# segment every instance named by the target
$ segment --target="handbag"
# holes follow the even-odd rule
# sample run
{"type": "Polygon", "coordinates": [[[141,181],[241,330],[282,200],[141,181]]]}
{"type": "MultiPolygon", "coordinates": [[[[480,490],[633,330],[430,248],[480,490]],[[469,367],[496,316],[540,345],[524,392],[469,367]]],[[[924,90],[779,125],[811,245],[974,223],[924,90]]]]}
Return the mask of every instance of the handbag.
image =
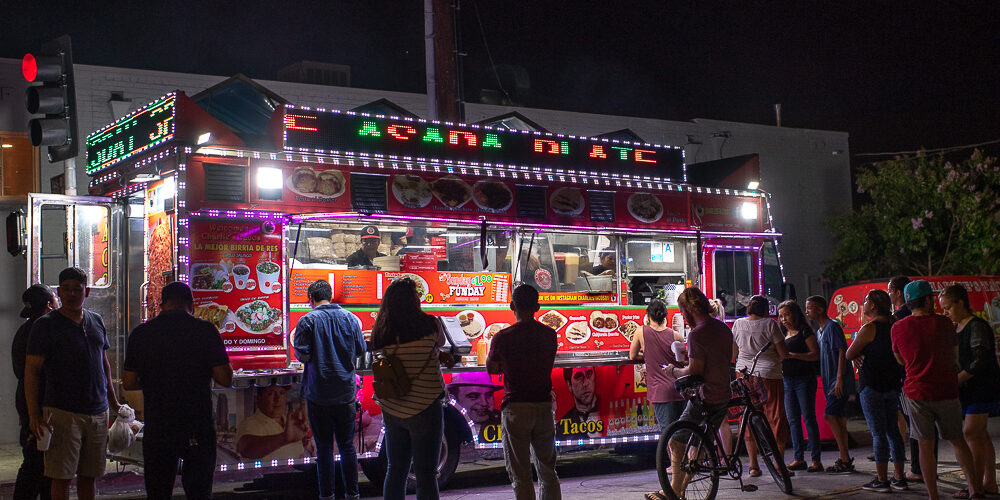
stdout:
{"type": "MultiPolygon", "coordinates": [[[[387,348],[375,352],[372,364],[373,378],[373,389],[378,399],[400,399],[409,394],[412,386],[411,379],[408,375],[402,360],[396,354],[398,345],[390,353],[387,348]]],[[[432,348],[429,356],[422,369],[414,378],[419,378],[427,369],[431,361],[435,356],[437,349],[432,348]]]]}

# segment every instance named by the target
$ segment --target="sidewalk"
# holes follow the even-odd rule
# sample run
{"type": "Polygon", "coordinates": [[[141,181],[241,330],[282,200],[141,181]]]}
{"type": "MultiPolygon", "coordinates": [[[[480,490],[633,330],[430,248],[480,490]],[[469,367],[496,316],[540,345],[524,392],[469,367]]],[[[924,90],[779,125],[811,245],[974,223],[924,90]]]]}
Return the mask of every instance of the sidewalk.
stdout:
{"type": "MultiPolygon", "coordinates": [[[[560,458],[558,467],[564,499],[641,498],[642,494],[659,488],[650,455],[620,456],[604,450],[585,454],[570,454],[560,458]]],[[[849,419],[847,428],[855,445],[851,450],[858,473],[846,475],[815,474],[799,473],[793,478],[794,496],[785,495],[766,477],[744,480],[761,488],[755,493],[740,492],[736,481],[720,481],[719,498],[757,498],[769,500],[784,498],[834,498],[848,496],[855,498],[880,498],[886,495],[862,491],[860,486],[869,481],[874,474],[875,464],[866,458],[872,454],[871,437],[863,419],[849,419]]],[[[310,483],[305,483],[307,475],[292,468],[268,468],[266,477],[259,471],[236,471],[216,474],[215,492],[219,498],[311,498],[310,483]]],[[[441,492],[442,499],[514,499],[502,460],[462,464],[447,490],[441,492]]],[[[141,471],[137,466],[122,467],[109,462],[106,475],[98,481],[99,497],[121,499],[144,498],[141,471]]],[[[965,485],[949,442],[941,442],[939,457],[939,489],[944,499],[965,485]]],[[[16,473],[21,460],[21,449],[16,444],[0,445],[0,500],[11,498],[16,473]]],[[[361,474],[361,493],[364,498],[378,498],[382,495],[361,474]]],[[[922,484],[912,484],[909,492],[893,493],[908,498],[923,498],[927,494],[922,484]]],[[[1000,418],[992,418],[988,424],[996,446],[1000,451],[1000,418]]],[[[824,465],[831,465],[836,457],[835,445],[828,443],[823,452],[824,465]]],[[[182,491],[178,488],[174,494],[182,498],[182,491]]]]}

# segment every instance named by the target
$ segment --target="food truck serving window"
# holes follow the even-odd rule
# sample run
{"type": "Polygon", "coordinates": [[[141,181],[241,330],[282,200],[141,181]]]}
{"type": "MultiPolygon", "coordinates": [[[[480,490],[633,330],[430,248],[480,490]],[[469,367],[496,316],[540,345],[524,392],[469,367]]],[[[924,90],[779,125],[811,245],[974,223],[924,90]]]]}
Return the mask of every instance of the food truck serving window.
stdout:
{"type": "Polygon", "coordinates": [[[726,317],[739,317],[746,316],[746,307],[753,293],[751,271],[752,254],[747,251],[739,251],[717,250],[714,254],[715,285],[716,297],[722,301],[726,317]]]}
{"type": "MultiPolygon", "coordinates": [[[[661,236],[642,236],[628,239],[624,241],[625,255],[625,267],[629,281],[629,288],[632,298],[631,303],[639,305],[646,304],[662,290],[667,289],[674,290],[683,289],[686,277],[697,274],[697,270],[688,268],[695,264],[696,258],[693,254],[696,248],[694,241],[677,238],[669,238],[661,236]]],[[[675,305],[676,294],[666,294],[668,305],[675,305]]]]}
{"type": "Polygon", "coordinates": [[[520,257],[519,264],[519,280],[536,287],[540,293],[610,292],[615,291],[619,262],[617,245],[618,237],[602,235],[525,231],[520,233],[517,252],[520,257]]]}
{"type": "Polygon", "coordinates": [[[422,301],[427,304],[505,304],[509,302],[510,278],[509,244],[512,232],[488,231],[483,235],[480,226],[473,224],[455,224],[432,226],[420,226],[402,223],[384,223],[374,224],[312,221],[289,228],[288,253],[294,255],[290,275],[290,299],[293,304],[307,304],[306,290],[310,283],[318,279],[327,280],[333,288],[333,301],[346,304],[379,304],[386,288],[393,280],[405,277],[415,281],[422,301]]]}

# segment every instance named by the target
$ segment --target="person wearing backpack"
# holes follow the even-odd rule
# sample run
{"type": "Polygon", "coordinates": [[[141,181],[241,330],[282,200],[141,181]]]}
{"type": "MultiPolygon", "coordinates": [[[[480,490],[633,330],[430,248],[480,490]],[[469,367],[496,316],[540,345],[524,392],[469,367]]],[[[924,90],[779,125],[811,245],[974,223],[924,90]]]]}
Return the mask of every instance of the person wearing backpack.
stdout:
{"type": "Polygon", "coordinates": [[[445,343],[444,335],[433,317],[421,311],[415,283],[406,277],[392,281],[386,290],[372,331],[372,348],[376,351],[373,365],[375,397],[382,410],[388,466],[383,489],[383,498],[387,500],[401,500],[405,498],[407,476],[412,462],[416,483],[417,500],[435,500],[439,498],[437,479],[437,466],[443,432],[443,402],[445,398],[445,385],[441,370],[441,363],[453,367],[454,359],[449,352],[439,350],[445,343]]]}
{"type": "Polygon", "coordinates": [[[297,323],[293,343],[297,359],[304,364],[302,395],[307,402],[308,418],[316,446],[317,462],[317,477],[320,499],[334,499],[334,477],[333,444],[335,438],[340,459],[339,466],[348,499],[360,499],[358,487],[358,462],[354,442],[358,408],[355,369],[355,361],[367,348],[357,319],[338,305],[331,303],[332,287],[326,280],[317,280],[308,287],[307,293],[312,309],[297,323]]]}

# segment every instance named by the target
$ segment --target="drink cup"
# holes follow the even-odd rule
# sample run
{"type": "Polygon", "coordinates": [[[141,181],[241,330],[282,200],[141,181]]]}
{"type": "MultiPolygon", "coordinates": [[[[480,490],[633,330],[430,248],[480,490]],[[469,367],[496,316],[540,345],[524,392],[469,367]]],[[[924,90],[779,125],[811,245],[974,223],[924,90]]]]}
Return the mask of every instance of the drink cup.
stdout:
{"type": "Polygon", "coordinates": [[[280,268],[276,263],[269,261],[261,261],[256,267],[258,277],[257,282],[261,292],[267,294],[274,293],[278,284],[280,268]]]}
{"type": "Polygon", "coordinates": [[[40,451],[47,451],[49,448],[51,443],[52,433],[47,425],[40,427],[39,436],[37,436],[37,449],[40,451]]]}
{"type": "Polygon", "coordinates": [[[240,264],[233,267],[232,272],[234,279],[234,284],[237,289],[245,289],[250,275],[250,269],[247,265],[240,264]]]}
{"type": "Polygon", "coordinates": [[[483,366],[485,365],[489,350],[489,343],[485,341],[481,340],[477,345],[477,360],[479,365],[483,366]]]}
{"type": "Polygon", "coordinates": [[[677,361],[682,363],[686,361],[687,355],[687,351],[686,344],[681,341],[675,341],[671,344],[671,348],[677,361]]]}

